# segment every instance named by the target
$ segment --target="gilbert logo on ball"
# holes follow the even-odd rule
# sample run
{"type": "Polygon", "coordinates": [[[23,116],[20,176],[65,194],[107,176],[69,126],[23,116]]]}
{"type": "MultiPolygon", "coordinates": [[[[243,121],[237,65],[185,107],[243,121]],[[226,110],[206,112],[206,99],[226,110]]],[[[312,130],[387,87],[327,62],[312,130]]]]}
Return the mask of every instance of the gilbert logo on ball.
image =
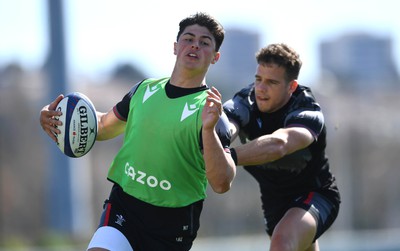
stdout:
{"type": "Polygon", "coordinates": [[[62,115],[57,118],[64,124],[57,128],[62,132],[56,135],[58,140],[57,145],[60,150],[67,156],[75,158],[82,157],[90,151],[95,142],[97,134],[97,121],[96,110],[93,104],[88,97],[83,94],[78,92],[74,92],[64,97],[57,106],[56,110],[61,111],[62,115]]]}

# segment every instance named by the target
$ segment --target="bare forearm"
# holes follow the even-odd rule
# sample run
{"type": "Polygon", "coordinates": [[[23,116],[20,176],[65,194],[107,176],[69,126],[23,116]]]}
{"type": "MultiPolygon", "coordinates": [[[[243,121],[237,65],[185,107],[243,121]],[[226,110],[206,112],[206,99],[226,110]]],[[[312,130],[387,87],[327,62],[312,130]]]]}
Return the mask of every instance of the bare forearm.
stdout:
{"type": "Polygon", "coordinates": [[[211,129],[209,130],[203,130],[202,134],[203,140],[203,154],[205,162],[206,172],[207,177],[210,184],[214,191],[218,193],[223,193],[229,190],[236,173],[236,167],[230,155],[225,152],[217,135],[215,131],[211,129]]]}
{"type": "Polygon", "coordinates": [[[309,130],[301,127],[294,127],[290,128],[283,128],[278,130],[271,134],[261,136],[241,146],[235,147],[238,165],[259,165],[274,161],[294,152],[309,146],[314,140],[313,136],[309,130]]]}
{"type": "Polygon", "coordinates": [[[282,157],[286,154],[284,146],[286,145],[283,139],[265,136],[256,139],[245,144],[235,147],[237,157],[238,165],[257,165],[262,164],[276,160],[282,157]]]}
{"type": "Polygon", "coordinates": [[[96,140],[101,141],[111,139],[119,135],[124,132],[125,126],[125,122],[119,120],[114,114],[112,110],[111,110],[107,113],[105,113],[97,112],[98,124],[98,132],[96,140]]]}

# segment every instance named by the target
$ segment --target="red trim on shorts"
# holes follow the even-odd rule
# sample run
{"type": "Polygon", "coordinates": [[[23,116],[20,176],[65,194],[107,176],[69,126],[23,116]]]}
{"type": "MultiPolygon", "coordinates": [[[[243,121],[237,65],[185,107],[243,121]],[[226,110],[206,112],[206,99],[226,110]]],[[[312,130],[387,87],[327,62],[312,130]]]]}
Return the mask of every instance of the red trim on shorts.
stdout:
{"type": "Polygon", "coordinates": [[[310,192],[307,197],[305,201],[304,199],[304,203],[306,204],[310,204],[311,201],[314,195],[314,192],[310,192]]]}
{"type": "Polygon", "coordinates": [[[110,217],[111,207],[111,203],[107,203],[106,209],[105,216],[103,224],[103,226],[108,226],[109,219],[110,217]]]}

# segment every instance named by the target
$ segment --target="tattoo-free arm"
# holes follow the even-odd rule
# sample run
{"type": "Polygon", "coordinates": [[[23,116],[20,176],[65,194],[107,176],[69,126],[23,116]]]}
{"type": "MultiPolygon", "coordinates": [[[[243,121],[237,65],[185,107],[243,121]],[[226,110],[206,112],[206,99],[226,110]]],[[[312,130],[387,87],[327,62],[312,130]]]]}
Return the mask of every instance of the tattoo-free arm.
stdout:
{"type": "Polygon", "coordinates": [[[314,137],[308,129],[301,127],[291,127],[289,128],[283,128],[278,130],[271,134],[261,136],[245,144],[235,147],[238,161],[237,165],[258,165],[277,160],[285,156],[308,146],[314,141],[314,137]]]}
{"type": "Polygon", "coordinates": [[[98,124],[98,132],[96,140],[101,141],[110,139],[116,137],[121,134],[125,131],[125,128],[126,122],[119,119],[115,114],[113,110],[113,108],[106,113],[97,112],[98,124]]]}
{"type": "Polygon", "coordinates": [[[203,147],[203,156],[205,161],[206,171],[206,175],[210,185],[216,193],[224,193],[230,189],[233,180],[236,174],[236,166],[231,157],[230,154],[225,152],[215,130],[211,129],[203,129],[202,133],[203,147]]]}
{"type": "Polygon", "coordinates": [[[202,130],[203,156],[205,163],[206,176],[211,187],[217,193],[224,193],[229,190],[236,174],[236,166],[232,158],[229,153],[226,153],[216,131],[216,125],[222,113],[221,95],[216,88],[212,87],[210,91],[208,91],[208,97],[202,112],[202,119],[203,123],[202,130]]]}

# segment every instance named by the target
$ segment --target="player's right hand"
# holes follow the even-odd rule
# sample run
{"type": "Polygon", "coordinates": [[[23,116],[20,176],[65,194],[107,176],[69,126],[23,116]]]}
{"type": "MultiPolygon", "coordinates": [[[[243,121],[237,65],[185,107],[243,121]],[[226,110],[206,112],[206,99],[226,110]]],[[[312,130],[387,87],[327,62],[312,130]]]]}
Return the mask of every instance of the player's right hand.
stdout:
{"type": "Polygon", "coordinates": [[[57,129],[57,126],[63,125],[61,124],[63,123],[55,118],[59,116],[62,114],[61,111],[57,111],[55,110],[60,101],[64,98],[64,94],[60,94],[53,102],[43,107],[40,113],[39,121],[42,128],[49,136],[53,141],[57,142],[57,139],[55,135],[60,133],[60,130],[57,129]]]}

